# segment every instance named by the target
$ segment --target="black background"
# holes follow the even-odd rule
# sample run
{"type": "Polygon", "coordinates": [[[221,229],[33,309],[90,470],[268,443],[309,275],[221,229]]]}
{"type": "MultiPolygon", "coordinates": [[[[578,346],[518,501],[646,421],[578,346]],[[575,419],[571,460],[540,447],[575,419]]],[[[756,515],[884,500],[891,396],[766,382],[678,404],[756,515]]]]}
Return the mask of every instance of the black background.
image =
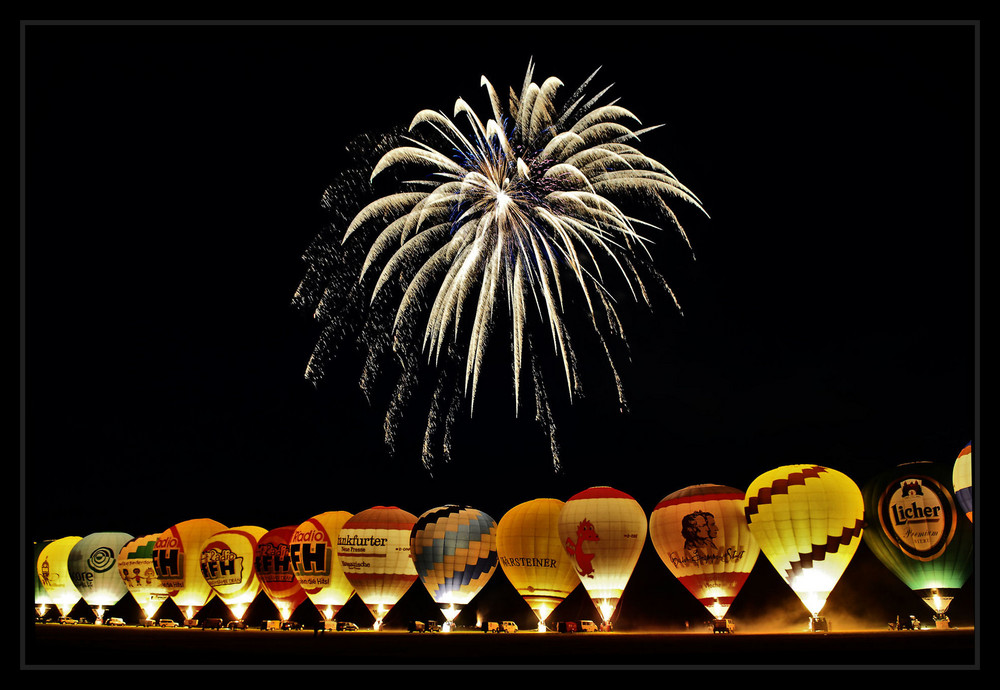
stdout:
{"type": "MultiPolygon", "coordinates": [[[[319,512],[395,504],[415,514],[444,503],[468,503],[499,519],[514,504],[544,495],[564,499],[590,486],[608,484],[634,495],[648,515],[660,497],[693,483],[717,483],[746,488],[758,474],[783,464],[811,462],[839,469],[859,482],[889,466],[919,459],[949,464],[978,431],[977,28],[974,24],[644,24],[139,25],[29,24],[23,27],[22,504],[26,542],[110,530],[146,535],[195,516],[270,528],[300,522],[319,512]],[[474,418],[461,424],[452,462],[430,475],[420,466],[422,409],[392,456],[381,441],[386,398],[369,405],[357,386],[360,358],[342,358],[317,389],[302,376],[319,328],[290,302],[304,269],[301,254],[325,221],[319,197],[347,161],[343,147],[358,134],[406,124],[423,107],[450,112],[459,95],[485,116],[484,74],[502,92],[519,86],[533,57],[536,83],[554,74],[571,90],[600,66],[591,94],[604,86],[645,123],[667,125],[643,137],[643,152],[665,163],[702,199],[711,218],[677,204],[698,259],[693,260],[670,230],[657,235],[659,257],[684,309],[625,310],[632,360],[620,364],[630,409],[621,413],[602,362],[582,366],[589,395],[562,410],[562,474],[552,472],[547,440],[529,418],[514,420],[509,381],[498,375],[481,390],[474,418]]],[[[649,548],[639,567],[653,589],[679,596],[649,548]]],[[[905,597],[898,584],[875,567],[873,588],[905,597]]]]}

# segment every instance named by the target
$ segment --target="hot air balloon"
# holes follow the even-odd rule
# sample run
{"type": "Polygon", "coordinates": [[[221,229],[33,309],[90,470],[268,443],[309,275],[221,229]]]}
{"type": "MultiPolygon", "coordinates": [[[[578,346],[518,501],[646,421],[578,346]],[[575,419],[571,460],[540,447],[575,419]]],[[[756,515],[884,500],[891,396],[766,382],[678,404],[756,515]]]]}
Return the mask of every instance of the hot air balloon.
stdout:
{"type": "Polygon", "coordinates": [[[36,566],[38,576],[50,600],[58,609],[64,618],[80,600],[81,596],[71,579],[68,567],[68,558],[73,547],[82,539],[78,535],[54,540],[45,545],[39,554],[36,566]]]}
{"type": "Polygon", "coordinates": [[[44,617],[48,606],[52,604],[52,601],[44,587],[39,576],[39,557],[42,551],[52,540],[33,543],[34,569],[34,599],[36,614],[39,617],[44,617]]]}
{"type": "Polygon", "coordinates": [[[743,505],[745,496],[743,491],[731,487],[713,484],[699,484],[671,493],[660,501],[651,513],[649,529],[651,540],[659,556],[670,571],[718,620],[722,620],[745,582],[758,557],[760,550],[748,527],[743,505]]]}
{"type": "Polygon", "coordinates": [[[201,570],[203,578],[213,591],[227,606],[236,618],[241,620],[247,608],[254,600],[261,589],[261,583],[254,566],[257,543],[267,532],[264,528],[255,526],[241,526],[220,531],[210,536],[202,546],[201,559],[201,570]]]}
{"type": "Polygon", "coordinates": [[[764,554],[812,615],[812,623],[817,621],[828,597],[843,574],[860,544],[864,517],[864,509],[861,493],[854,481],[839,471],[817,465],[799,464],[780,467],[758,476],[748,488],[744,502],[745,513],[749,528],[764,554]]]}
{"type": "Polygon", "coordinates": [[[959,514],[954,497],[947,487],[950,478],[947,466],[929,462],[916,462],[903,464],[880,473],[865,483],[863,491],[867,520],[864,542],[880,561],[933,609],[936,620],[946,621],[946,613],[953,598],[965,583],[973,569],[974,534],[973,525],[959,514]]]}
{"type": "Polygon", "coordinates": [[[354,593],[354,588],[345,575],[338,555],[337,540],[344,525],[353,515],[345,511],[329,511],[313,517],[299,525],[292,535],[290,547],[292,568],[297,579],[308,597],[329,622],[333,619],[354,593]]]}
{"type": "Polygon", "coordinates": [[[102,622],[105,609],[115,605],[128,591],[118,571],[117,558],[121,547],[133,539],[132,535],[120,532],[97,532],[84,537],[73,546],[68,558],[68,568],[70,576],[81,595],[94,612],[98,623],[102,622]]]}
{"type": "Polygon", "coordinates": [[[376,506],[356,514],[344,524],[338,539],[338,555],[346,576],[358,595],[375,617],[375,628],[380,630],[385,615],[399,600],[417,579],[417,572],[410,555],[410,534],[417,517],[397,507],[376,506]]]}
{"type": "Polygon", "coordinates": [[[197,518],[178,523],[159,534],[153,550],[153,567],[157,577],[167,591],[169,596],[185,615],[186,619],[193,619],[214,594],[201,572],[201,556],[204,543],[214,534],[227,528],[221,523],[209,518],[197,518]]]}
{"type": "Polygon", "coordinates": [[[959,454],[954,464],[952,480],[955,497],[959,506],[971,523],[973,519],[973,481],[972,446],[971,441],[959,454]]]}
{"type": "Polygon", "coordinates": [[[497,566],[496,535],[496,522],[488,515],[480,510],[466,506],[446,505],[425,512],[417,518],[410,535],[410,551],[418,576],[435,602],[441,608],[446,620],[445,630],[450,629],[456,616],[479,592],[489,580],[497,566]]]}
{"type": "Polygon", "coordinates": [[[278,610],[282,621],[287,620],[299,605],[306,600],[306,593],[295,577],[292,567],[289,549],[292,536],[298,525],[290,525],[270,530],[258,540],[255,553],[254,565],[263,589],[278,610]]]}
{"type": "Polygon", "coordinates": [[[152,618],[170,594],[156,575],[153,563],[153,555],[159,533],[136,538],[124,545],[119,551],[117,560],[119,573],[128,591],[143,611],[147,618],[152,618]]]}
{"type": "Polygon", "coordinates": [[[540,630],[544,630],[547,617],[580,583],[573,561],[566,553],[558,531],[559,514],[564,505],[563,501],[552,498],[539,498],[519,504],[508,511],[498,523],[496,534],[498,560],[505,575],[538,618],[540,630]]]}
{"type": "Polygon", "coordinates": [[[566,552],[571,558],[579,578],[602,617],[605,625],[610,626],[624,589],[640,556],[647,534],[647,518],[640,505],[628,494],[605,485],[587,489],[569,498],[559,513],[558,534],[566,552]]]}

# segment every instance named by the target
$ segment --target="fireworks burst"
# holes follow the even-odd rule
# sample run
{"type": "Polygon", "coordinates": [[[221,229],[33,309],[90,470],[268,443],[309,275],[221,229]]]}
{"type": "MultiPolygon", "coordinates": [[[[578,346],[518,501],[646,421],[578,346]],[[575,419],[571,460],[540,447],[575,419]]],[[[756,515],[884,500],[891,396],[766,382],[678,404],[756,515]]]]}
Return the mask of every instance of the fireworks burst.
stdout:
{"type": "Polygon", "coordinates": [[[676,227],[690,251],[688,238],[666,200],[679,199],[705,212],[699,199],[664,166],[635,148],[640,136],[658,127],[641,128],[638,118],[615,102],[599,104],[607,89],[590,98],[584,94],[596,71],[564,102],[555,99],[563,84],[553,76],[536,85],[531,62],[519,94],[511,88],[507,110],[487,78],[480,79],[490,100],[492,117],[484,121],[460,98],[451,118],[434,110],[419,111],[407,130],[363,138],[352,145],[359,167],[344,172],[323,196],[332,221],[304,255],[308,270],[293,300],[324,325],[305,374],[314,383],[324,376],[323,366],[347,341],[360,345],[366,357],[360,387],[370,395],[374,381],[391,363],[399,371],[385,423],[386,442],[392,449],[401,416],[417,388],[423,367],[436,372],[423,448],[423,465],[431,470],[439,445],[446,462],[451,454],[452,429],[466,399],[473,414],[488,344],[501,327],[509,338],[515,415],[520,413],[529,371],[536,419],[548,433],[554,468],[560,468],[559,444],[542,357],[553,352],[570,401],[582,391],[568,318],[571,304],[580,311],[603,349],[624,408],[625,398],[607,336],[625,341],[608,278],[622,279],[634,299],[649,303],[648,276],[676,302],[672,291],[653,266],[646,232],[658,226],[624,213],[619,203],[636,203],[676,227]],[[390,178],[387,194],[374,188],[390,178]]]}

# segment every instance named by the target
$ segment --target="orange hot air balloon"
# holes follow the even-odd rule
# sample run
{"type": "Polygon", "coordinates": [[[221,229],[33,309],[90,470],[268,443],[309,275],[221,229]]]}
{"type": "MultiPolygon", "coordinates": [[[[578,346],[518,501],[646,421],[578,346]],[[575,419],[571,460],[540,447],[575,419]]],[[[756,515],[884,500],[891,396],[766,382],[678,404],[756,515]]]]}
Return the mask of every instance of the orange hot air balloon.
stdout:
{"type": "Polygon", "coordinates": [[[356,514],[344,524],[338,539],[338,555],[347,579],[374,616],[376,629],[381,628],[383,618],[419,577],[410,555],[410,535],[417,516],[397,507],[376,506],[356,514]]]}
{"type": "Polygon", "coordinates": [[[543,629],[548,616],[580,583],[572,558],[566,553],[558,531],[559,514],[565,502],[552,498],[540,498],[522,503],[509,510],[498,523],[496,535],[498,559],[505,575],[535,614],[539,621],[539,629],[543,629]]]}
{"type": "Polygon", "coordinates": [[[329,511],[313,517],[298,526],[293,534],[290,546],[293,570],[298,581],[311,601],[327,620],[332,620],[354,593],[354,588],[344,573],[338,553],[337,540],[345,523],[353,516],[347,511],[329,511]]]}
{"type": "Polygon", "coordinates": [[[605,623],[609,624],[641,553],[648,530],[646,516],[638,502],[628,494],[607,486],[591,487],[571,497],[559,512],[558,532],[566,552],[573,560],[579,578],[605,623]]]}
{"type": "Polygon", "coordinates": [[[185,615],[187,619],[193,619],[214,594],[201,572],[201,556],[204,543],[215,533],[227,529],[224,524],[209,518],[200,518],[179,522],[158,535],[152,554],[154,572],[169,596],[185,615]]]}
{"type": "Polygon", "coordinates": [[[268,532],[264,528],[255,526],[242,526],[223,530],[212,535],[202,547],[201,560],[201,569],[203,577],[215,593],[238,619],[242,620],[245,611],[261,590],[261,582],[256,572],[254,563],[258,541],[268,532]]]}
{"type": "Polygon", "coordinates": [[[723,619],[757,560],[760,550],[748,527],[743,506],[745,496],[742,490],[715,484],[701,484],[673,492],[658,503],[650,517],[650,538],[658,554],[672,574],[719,620],[723,619]]]}
{"type": "Polygon", "coordinates": [[[287,620],[298,606],[307,598],[304,590],[295,577],[291,562],[290,545],[297,525],[291,525],[270,530],[258,540],[255,552],[254,565],[263,589],[278,610],[282,621],[287,620]]]}
{"type": "Polygon", "coordinates": [[[152,618],[169,596],[168,592],[156,575],[153,563],[153,554],[159,534],[140,536],[124,545],[119,552],[118,557],[119,572],[129,592],[148,618],[152,618]]]}
{"type": "Polygon", "coordinates": [[[864,521],[864,505],[861,490],[849,477],[838,471],[818,465],[801,464],[783,466],[764,473],[755,479],[747,490],[744,504],[748,525],[761,550],[815,619],[852,559],[861,541],[864,521]]]}

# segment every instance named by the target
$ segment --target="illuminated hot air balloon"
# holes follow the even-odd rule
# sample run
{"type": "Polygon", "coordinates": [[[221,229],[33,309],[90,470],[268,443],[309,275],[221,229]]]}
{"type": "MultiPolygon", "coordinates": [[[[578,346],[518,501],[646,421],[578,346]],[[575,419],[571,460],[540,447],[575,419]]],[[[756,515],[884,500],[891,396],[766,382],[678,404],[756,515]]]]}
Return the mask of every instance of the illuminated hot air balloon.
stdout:
{"type": "Polygon", "coordinates": [[[702,484],[685,488],[668,495],[657,504],[650,517],[650,538],[658,554],[671,573],[719,620],[724,618],[730,606],[744,584],[760,553],[760,548],[750,532],[744,510],[744,492],[731,487],[713,484],[702,484]]]}
{"type": "Polygon", "coordinates": [[[68,560],[71,550],[82,538],[77,536],[73,536],[54,540],[45,545],[40,552],[36,566],[37,574],[50,600],[59,609],[61,616],[67,616],[72,609],[82,598],[71,579],[68,567],[68,560]]]}
{"type": "Polygon", "coordinates": [[[329,511],[313,517],[298,526],[292,535],[290,547],[292,568],[297,579],[308,597],[327,620],[332,620],[354,593],[354,588],[343,571],[337,549],[337,540],[344,525],[353,515],[345,511],[329,511]]]}
{"type": "Polygon", "coordinates": [[[563,501],[551,498],[539,498],[519,504],[507,512],[497,524],[497,555],[504,574],[538,618],[540,630],[544,630],[545,622],[548,616],[580,583],[573,560],[567,555],[558,531],[559,514],[564,505],[563,501]]]}
{"type": "Polygon", "coordinates": [[[52,600],[45,589],[39,576],[39,557],[42,550],[52,541],[48,540],[46,541],[33,543],[34,569],[34,599],[36,615],[40,617],[44,616],[47,610],[48,606],[52,604],[52,600]]]}
{"type": "Polygon", "coordinates": [[[558,534],[566,552],[571,558],[578,576],[605,623],[609,624],[641,553],[647,534],[647,518],[640,505],[628,494],[608,486],[598,486],[582,491],[567,500],[560,512],[558,524],[558,534]]]}
{"type": "Polygon", "coordinates": [[[306,593],[295,577],[291,562],[289,547],[297,525],[290,525],[270,530],[258,540],[255,553],[254,565],[263,589],[278,610],[282,621],[287,620],[299,605],[306,600],[306,593]]]}
{"type": "Polygon", "coordinates": [[[953,495],[947,486],[950,479],[947,467],[936,463],[915,462],[903,464],[878,474],[866,483],[863,490],[867,520],[863,540],[880,561],[933,609],[937,618],[943,620],[952,600],[971,574],[973,568],[974,536],[973,525],[959,514],[953,495]]]}
{"type": "Polygon", "coordinates": [[[961,452],[954,463],[952,481],[955,496],[959,506],[971,523],[973,519],[973,480],[972,447],[971,441],[961,452]]]}
{"type": "Polygon", "coordinates": [[[338,555],[346,576],[358,595],[375,617],[375,629],[381,628],[384,617],[417,579],[417,572],[410,555],[410,534],[417,517],[397,507],[376,506],[356,514],[345,523],[338,539],[338,555]]]}
{"type": "Polygon", "coordinates": [[[764,554],[814,618],[818,617],[829,596],[855,554],[860,543],[864,518],[864,508],[861,493],[854,481],[839,471],[817,465],[799,464],[780,467],[758,476],[748,488],[744,502],[745,513],[750,531],[764,554]]]}
{"type": "Polygon", "coordinates": [[[214,592],[227,606],[237,619],[241,620],[247,608],[253,601],[261,590],[261,583],[254,566],[257,543],[267,532],[264,528],[255,526],[241,526],[220,531],[210,536],[202,547],[201,558],[201,568],[202,576],[214,592]]]}
{"type": "Polygon", "coordinates": [[[204,544],[212,535],[227,528],[221,523],[209,518],[198,518],[177,523],[158,535],[153,551],[153,567],[157,577],[167,591],[169,596],[184,614],[187,619],[193,619],[214,594],[201,572],[201,555],[204,544]]]}
{"type": "Polygon", "coordinates": [[[133,539],[132,535],[120,532],[97,532],[84,537],[73,546],[68,558],[68,568],[70,576],[81,595],[94,612],[98,623],[102,622],[105,609],[115,605],[128,591],[118,571],[117,558],[121,547],[133,539]]]}
{"type": "Polygon", "coordinates": [[[147,618],[152,618],[169,596],[169,592],[157,577],[153,563],[153,555],[159,533],[136,538],[124,545],[119,551],[117,560],[119,573],[128,591],[143,611],[147,618]]]}
{"type": "Polygon", "coordinates": [[[445,616],[448,630],[461,609],[472,600],[489,580],[497,566],[496,535],[496,522],[484,512],[467,506],[445,505],[425,512],[417,518],[410,535],[410,551],[418,576],[445,616]]]}

